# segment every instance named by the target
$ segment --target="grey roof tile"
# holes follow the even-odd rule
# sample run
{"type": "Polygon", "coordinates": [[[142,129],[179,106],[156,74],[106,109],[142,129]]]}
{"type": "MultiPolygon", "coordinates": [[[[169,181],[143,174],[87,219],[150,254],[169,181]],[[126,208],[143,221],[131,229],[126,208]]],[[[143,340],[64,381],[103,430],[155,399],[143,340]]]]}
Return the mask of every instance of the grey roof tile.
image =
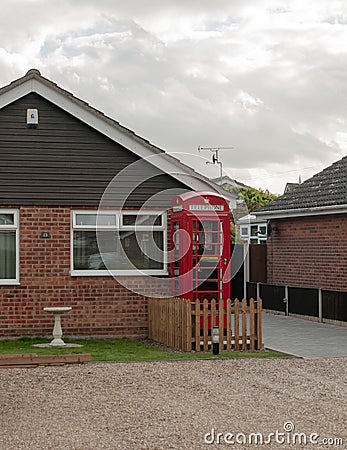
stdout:
{"type": "Polygon", "coordinates": [[[295,186],[290,190],[267,205],[256,211],[260,212],[310,208],[331,207],[336,206],[347,205],[347,156],[341,159],[304,182],[295,186]]]}

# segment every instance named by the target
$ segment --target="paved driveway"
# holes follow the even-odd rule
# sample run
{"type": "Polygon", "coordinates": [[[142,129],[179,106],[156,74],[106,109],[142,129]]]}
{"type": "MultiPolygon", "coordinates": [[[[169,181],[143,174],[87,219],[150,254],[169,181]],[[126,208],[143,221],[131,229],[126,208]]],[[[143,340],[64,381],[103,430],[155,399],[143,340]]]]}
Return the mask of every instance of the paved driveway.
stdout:
{"type": "Polygon", "coordinates": [[[347,327],[337,326],[314,322],[297,318],[267,313],[263,313],[263,339],[265,347],[302,357],[347,356],[347,327]]]}

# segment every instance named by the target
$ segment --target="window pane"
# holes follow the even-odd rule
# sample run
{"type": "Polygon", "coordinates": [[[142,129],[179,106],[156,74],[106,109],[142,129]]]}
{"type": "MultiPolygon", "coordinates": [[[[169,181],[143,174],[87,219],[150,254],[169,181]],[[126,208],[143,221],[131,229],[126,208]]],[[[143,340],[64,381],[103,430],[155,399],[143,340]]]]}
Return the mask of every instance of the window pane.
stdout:
{"type": "Polygon", "coordinates": [[[149,232],[130,231],[128,232],[124,231],[120,233],[120,237],[122,246],[128,258],[135,267],[139,269],[163,269],[163,250],[164,246],[163,241],[163,232],[159,231],[149,232]]]}
{"type": "Polygon", "coordinates": [[[248,236],[248,227],[241,227],[241,236],[246,237],[248,236]]]}
{"type": "Polygon", "coordinates": [[[96,222],[98,227],[103,226],[116,226],[117,222],[116,221],[116,215],[112,214],[100,214],[97,216],[97,220],[96,222]]]}
{"type": "Polygon", "coordinates": [[[14,214],[11,213],[5,214],[0,213],[0,226],[3,225],[14,225],[14,214]]]}
{"type": "Polygon", "coordinates": [[[103,248],[107,248],[110,250],[100,253],[97,240],[96,231],[74,231],[73,244],[73,266],[75,270],[110,270],[127,268],[126,259],[119,254],[119,234],[113,231],[108,231],[98,232],[98,237],[102,242],[103,248]]]}
{"type": "Polygon", "coordinates": [[[121,232],[108,231],[98,232],[99,243],[102,239],[102,248],[110,250],[100,253],[97,240],[96,231],[74,231],[73,244],[73,264],[74,270],[134,270],[134,266],[139,269],[163,269],[163,256],[164,240],[162,231],[148,232],[125,231],[121,232]]]}
{"type": "Polygon", "coordinates": [[[76,225],[81,226],[115,226],[116,224],[116,215],[112,214],[76,214],[76,225]]]}
{"type": "Polygon", "coordinates": [[[160,214],[159,216],[155,215],[147,215],[139,214],[141,215],[131,214],[124,214],[123,217],[123,225],[126,226],[136,226],[134,225],[141,226],[139,225],[146,226],[161,226],[162,224],[162,217],[160,214]]]}
{"type": "Polygon", "coordinates": [[[257,236],[258,230],[258,226],[256,225],[252,225],[251,228],[251,236],[257,236]]]}
{"type": "Polygon", "coordinates": [[[95,231],[85,232],[87,231],[74,231],[73,242],[73,255],[74,269],[78,270],[81,269],[89,269],[89,257],[94,254],[98,254],[98,250],[95,231]]]}
{"type": "Polygon", "coordinates": [[[96,226],[96,214],[76,214],[76,225],[92,225],[96,226]]]}
{"type": "Polygon", "coordinates": [[[260,226],[259,229],[261,235],[266,235],[266,226],[260,226]]]}
{"type": "Polygon", "coordinates": [[[16,235],[15,231],[0,231],[0,279],[16,279],[16,235]]]}

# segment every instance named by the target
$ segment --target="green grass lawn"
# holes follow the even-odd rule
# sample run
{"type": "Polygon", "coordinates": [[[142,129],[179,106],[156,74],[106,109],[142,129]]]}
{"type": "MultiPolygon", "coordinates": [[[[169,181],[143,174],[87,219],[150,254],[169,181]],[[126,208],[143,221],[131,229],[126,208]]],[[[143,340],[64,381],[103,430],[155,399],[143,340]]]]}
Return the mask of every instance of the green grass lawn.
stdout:
{"type": "Polygon", "coordinates": [[[138,361],[161,360],[182,360],[202,358],[252,358],[285,357],[289,356],[280,353],[268,351],[256,352],[223,352],[216,356],[211,353],[185,353],[177,351],[171,351],[158,345],[154,345],[150,342],[124,338],[114,339],[109,338],[103,339],[73,339],[65,338],[65,342],[74,343],[83,345],[83,347],[73,348],[41,348],[33,347],[33,344],[44,343],[50,342],[48,339],[36,338],[21,338],[13,340],[0,340],[0,354],[13,354],[34,353],[38,355],[51,355],[84,353],[90,353],[93,361],[138,361]]]}

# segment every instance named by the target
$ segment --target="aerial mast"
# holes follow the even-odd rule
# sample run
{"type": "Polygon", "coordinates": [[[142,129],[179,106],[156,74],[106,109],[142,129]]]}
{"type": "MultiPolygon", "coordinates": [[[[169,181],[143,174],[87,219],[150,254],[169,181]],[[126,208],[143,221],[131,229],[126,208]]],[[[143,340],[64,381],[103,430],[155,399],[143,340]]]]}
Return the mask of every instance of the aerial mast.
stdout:
{"type": "Polygon", "coordinates": [[[207,161],[206,164],[215,164],[219,165],[220,169],[220,182],[222,185],[223,169],[223,165],[221,159],[220,161],[219,152],[221,150],[232,149],[235,147],[205,147],[199,146],[198,149],[199,152],[207,150],[208,151],[212,152],[212,161],[207,161]]]}

